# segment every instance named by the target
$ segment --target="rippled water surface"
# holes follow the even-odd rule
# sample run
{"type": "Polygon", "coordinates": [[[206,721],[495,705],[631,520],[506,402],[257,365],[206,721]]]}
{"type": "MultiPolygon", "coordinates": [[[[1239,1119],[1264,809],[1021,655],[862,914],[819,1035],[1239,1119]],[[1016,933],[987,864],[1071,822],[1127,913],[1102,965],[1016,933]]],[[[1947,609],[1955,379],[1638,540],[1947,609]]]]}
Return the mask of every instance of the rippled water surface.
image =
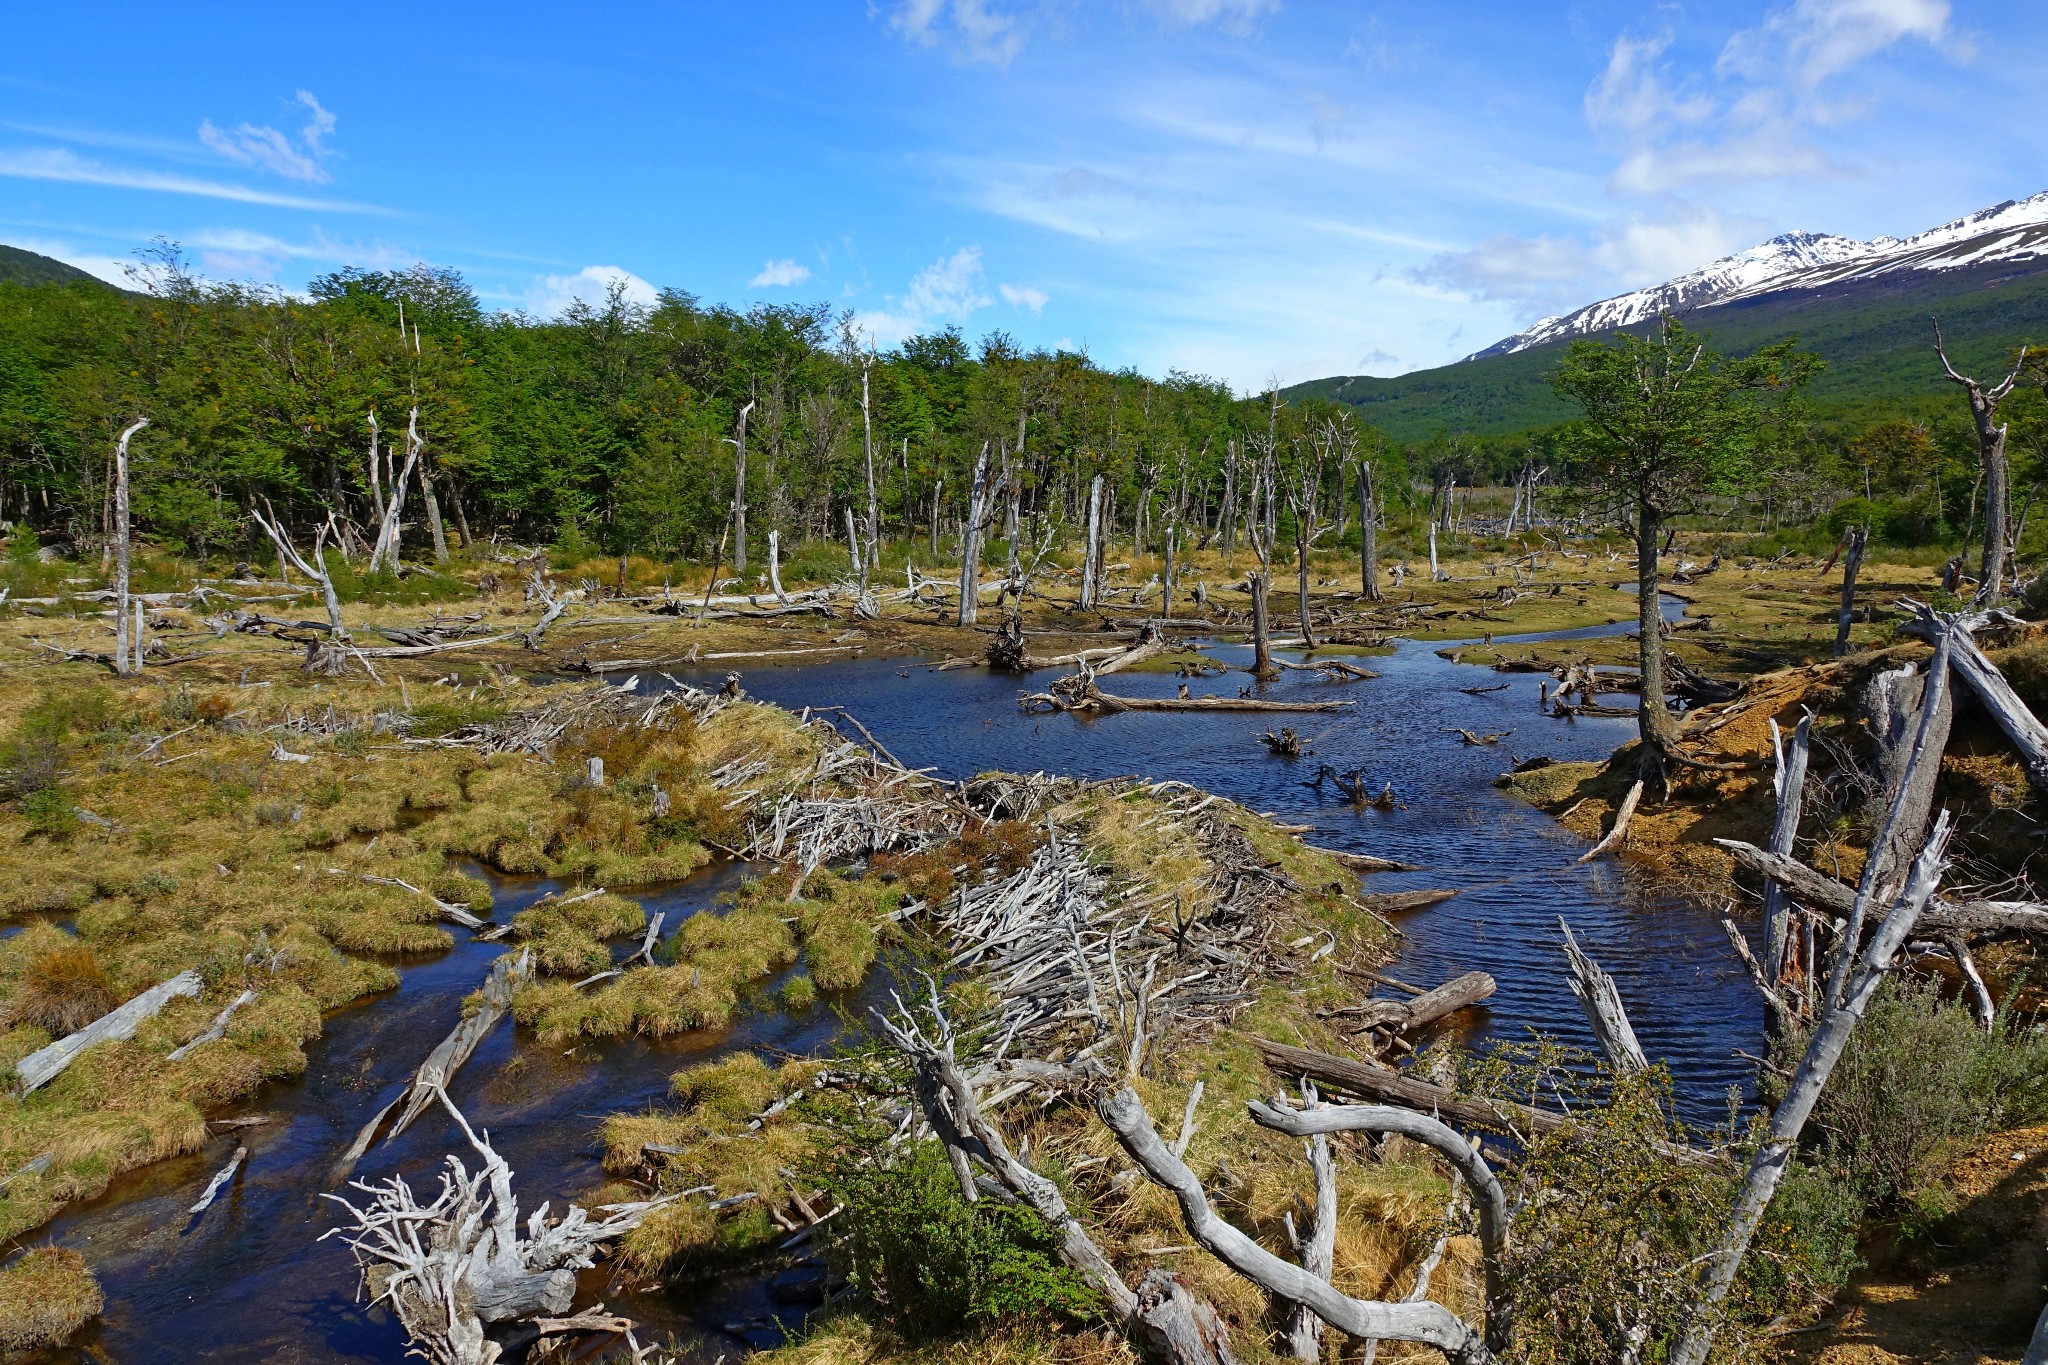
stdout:
{"type": "MultiPolygon", "coordinates": [[[[1019,679],[974,669],[940,673],[906,660],[869,660],[749,671],[750,693],[792,707],[846,705],[904,762],[959,778],[987,769],[1183,779],[1294,823],[1314,825],[1311,842],[1415,862],[1425,871],[1371,877],[1371,890],[1456,887],[1456,898],[1403,918],[1408,940],[1395,972],[1425,984],[1477,967],[1495,975],[1499,993],[1455,1024],[1473,1038],[1526,1036],[1530,1028],[1591,1043],[1558,954],[1558,917],[1568,919],[1618,981],[1646,1051],[1671,1063],[1685,1111],[1703,1121],[1724,1112],[1726,1088],[1749,1080],[1733,1049],[1756,1049],[1761,1013],[1712,917],[1673,898],[1648,892],[1610,862],[1573,866],[1585,843],[1489,784],[1516,757],[1601,758],[1631,734],[1632,720],[1552,720],[1537,713],[1538,677],[1453,665],[1427,645],[1405,642],[1367,662],[1381,677],[1337,686],[1292,673],[1261,693],[1275,699],[1344,697],[1358,704],[1345,712],[1297,715],[1129,713],[1092,720],[1018,713],[1019,679]],[[1401,809],[1356,811],[1303,785],[1320,762],[1394,784],[1401,809]],[[1316,752],[1301,763],[1271,758],[1255,738],[1269,721],[1293,722],[1316,752]],[[1465,746],[1450,727],[1514,732],[1498,746],[1465,746]],[[1456,689],[1502,682],[1507,689],[1474,697],[1456,689]]],[[[338,1245],[314,1240],[335,1224],[330,1163],[449,1028],[502,945],[471,942],[461,932],[451,953],[403,965],[398,990],[330,1015],[303,1079],[273,1088],[245,1107],[275,1121],[212,1140],[200,1154],[156,1164],[119,1181],[104,1198],[72,1207],[39,1236],[84,1251],[107,1289],[107,1314],[64,1358],[116,1361],[381,1361],[401,1358],[403,1338],[387,1317],[358,1307],[352,1258],[338,1245]],[[183,1212],[240,1141],[251,1149],[245,1172],[201,1218],[183,1212]]],[[[525,1210],[601,1184],[597,1127],[606,1114],[662,1102],[676,1068],[738,1046],[809,1052],[831,1040],[832,1014],[821,1008],[802,1018],[766,1013],[717,1033],[585,1045],[568,1054],[501,1025],[451,1087],[454,1098],[510,1160],[525,1210]]],[[[586,1287],[656,1329],[697,1333],[707,1362],[761,1334],[771,1306],[753,1282],[698,1285],[672,1295],[633,1297],[604,1289],[602,1268],[586,1287]]],[[[372,1149],[355,1174],[373,1179],[401,1170],[424,1197],[460,1134],[446,1118],[424,1117],[399,1139],[372,1149]]],[[[710,904],[736,874],[724,867],[642,900],[676,923],[710,904]]],[[[500,921],[547,890],[546,882],[498,880],[500,921]]],[[[1171,696],[1178,679],[1125,673],[1110,688],[1131,695],[1171,696]]],[[[1194,694],[1234,694],[1242,674],[1191,682],[1194,694]]],[[[1248,649],[1218,645],[1215,657],[1244,663],[1248,649]]]]}

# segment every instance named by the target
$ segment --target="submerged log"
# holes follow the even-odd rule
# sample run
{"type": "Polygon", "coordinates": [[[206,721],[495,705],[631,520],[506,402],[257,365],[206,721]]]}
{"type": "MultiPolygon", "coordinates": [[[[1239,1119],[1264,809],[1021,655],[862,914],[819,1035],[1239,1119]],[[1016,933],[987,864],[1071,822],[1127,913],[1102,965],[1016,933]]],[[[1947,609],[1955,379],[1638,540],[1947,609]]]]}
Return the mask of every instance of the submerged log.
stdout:
{"type": "Polygon", "coordinates": [[[1568,1122],[1563,1116],[1512,1102],[1470,1098],[1418,1078],[1371,1063],[1254,1037],[1253,1041],[1268,1067],[1285,1076],[1302,1077],[1369,1099],[1443,1117],[1464,1125],[1495,1132],[1545,1134],[1560,1131],[1568,1122]]]}
{"type": "Polygon", "coordinates": [[[198,972],[184,971],[137,996],[83,1028],[27,1056],[15,1065],[18,1093],[25,1096],[61,1074],[79,1055],[100,1042],[130,1040],[142,1023],[156,1016],[174,998],[199,995],[204,985],[198,972]]]}
{"type": "Polygon", "coordinates": [[[1421,871],[1420,866],[1370,855],[1303,844],[1310,851],[1326,856],[1351,870],[1361,872],[1400,871],[1421,871]]]}
{"type": "Polygon", "coordinates": [[[1406,892],[1365,894],[1356,898],[1360,904],[1377,914],[1394,914],[1426,908],[1450,899],[1458,894],[1456,890],[1444,889],[1428,889],[1406,892]]]}
{"type": "MultiPolygon", "coordinates": [[[[450,1080],[510,1008],[512,993],[531,971],[531,950],[515,955],[507,953],[495,960],[482,988],[481,1001],[475,1011],[465,1016],[420,1065],[414,1077],[402,1112],[392,1128],[391,1137],[401,1134],[431,1102],[444,1093],[450,1080]]],[[[373,1137],[381,1112],[366,1131],[373,1137]]],[[[367,1150],[368,1143],[359,1138],[357,1146],[367,1150]]]]}
{"type": "Polygon", "coordinates": [[[1348,701],[1296,702],[1269,701],[1247,697],[1155,698],[1127,697],[1103,693],[1090,682],[1085,682],[1063,697],[1055,692],[1029,694],[1020,699],[1020,708],[1065,711],[1084,714],[1110,714],[1133,711],[1180,712],[1318,712],[1345,709],[1355,704],[1348,701]]]}

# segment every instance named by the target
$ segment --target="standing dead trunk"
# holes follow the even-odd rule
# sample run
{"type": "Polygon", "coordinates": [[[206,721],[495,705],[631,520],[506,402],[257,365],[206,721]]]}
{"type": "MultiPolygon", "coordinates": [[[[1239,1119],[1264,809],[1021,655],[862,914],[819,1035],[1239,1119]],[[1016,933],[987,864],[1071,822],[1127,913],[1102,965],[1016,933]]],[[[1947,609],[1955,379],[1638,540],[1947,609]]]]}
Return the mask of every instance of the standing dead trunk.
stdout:
{"type": "Polygon", "coordinates": [[[1379,511],[1374,487],[1372,465],[1363,461],[1360,465],[1359,484],[1361,527],[1361,591],[1366,599],[1375,602],[1382,600],[1382,591],[1380,586],[1377,538],[1379,511]]]}
{"type": "Polygon", "coordinates": [[[1854,527],[1848,532],[1844,562],[1844,572],[1834,651],[1836,658],[1848,653],[1853,615],[1856,583],[1868,537],[1868,527],[1854,527]]]}
{"type": "Polygon", "coordinates": [[[735,574],[743,575],[746,568],[746,443],[748,418],[755,405],[750,399],[741,409],[736,420],[736,436],[729,441],[735,447],[734,488],[732,504],[733,565],[735,574]]]}
{"type": "Polygon", "coordinates": [[[1430,577],[1432,581],[1440,581],[1445,577],[1439,566],[1437,536],[1437,522],[1433,517],[1428,528],[1428,550],[1430,577]]]}
{"type": "Polygon", "coordinates": [[[1098,553],[1103,484],[1102,476],[1098,474],[1092,480],[1090,486],[1079,605],[1084,609],[1094,608],[1100,590],[1098,553]]]}
{"type": "MultiPolygon", "coordinates": [[[[1775,719],[1770,725],[1777,764],[1774,780],[1776,811],[1768,850],[1783,857],[1792,855],[1801,814],[1813,716],[1809,711],[1796,726],[1790,751],[1786,751],[1775,719]]],[[[1774,986],[1779,984],[1784,968],[1791,905],[1785,887],[1774,878],[1766,882],[1763,910],[1767,981],[1774,986]]]]}
{"type": "Polygon", "coordinates": [[[128,455],[131,439],[149,424],[149,418],[138,418],[119,435],[114,455],[113,508],[116,592],[114,670],[117,675],[127,676],[140,671],[140,631],[136,629],[131,639],[130,585],[132,542],[129,465],[128,455]]]}
{"type": "Polygon", "coordinates": [[[1640,664],[1639,733],[1643,743],[1660,756],[1670,753],[1676,739],[1676,728],[1666,704],[1664,653],[1658,565],[1659,539],[1662,528],[1662,515],[1651,503],[1639,500],[1636,536],[1639,609],[1639,660],[1640,664]]]}
{"type": "MultiPolygon", "coordinates": [[[[862,386],[863,455],[866,503],[867,567],[879,569],[880,518],[875,467],[870,390],[870,379],[874,357],[872,351],[862,361],[862,386]]],[[[866,572],[864,568],[860,581],[865,591],[866,572]]]]}
{"type": "Polygon", "coordinates": [[[427,514],[436,562],[440,565],[447,565],[450,560],[444,525],[429,465],[422,461],[419,474],[423,503],[427,514]]]}
{"type": "MultiPolygon", "coordinates": [[[[781,582],[779,568],[779,530],[771,529],[768,534],[769,576],[771,588],[779,603],[787,604],[787,598],[781,582]]],[[[857,555],[858,546],[854,544],[852,548],[857,555]]]]}
{"type": "Polygon", "coordinates": [[[382,567],[387,567],[395,573],[399,566],[399,546],[406,486],[410,481],[424,446],[417,429],[418,410],[416,406],[409,413],[406,456],[401,470],[394,474],[389,498],[385,505],[377,539],[373,546],[367,570],[374,575],[382,567]]]}
{"type": "Polygon", "coordinates": [[[978,610],[980,551],[989,468],[989,444],[984,440],[975,464],[966,517],[961,536],[960,600],[956,624],[965,627],[976,623],[978,610]]]}
{"type": "Polygon", "coordinates": [[[1279,671],[1272,662],[1270,650],[1270,631],[1268,602],[1269,582],[1267,572],[1261,570],[1252,573],[1249,580],[1252,599],[1254,646],[1253,674],[1256,679],[1265,680],[1278,676],[1279,671]]]}
{"type": "Polygon", "coordinates": [[[300,555],[272,510],[269,517],[251,508],[250,516],[270,539],[278,552],[281,571],[289,565],[320,587],[329,624],[330,640],[338,645],[348,643],[350,636],[343,622],[337,594],[324,559],[325,538],[335,522],[332,515],[317,529],[311,559],[300,555]]]}
{"type": "Polygon", "coordinates": [[[1164,543],[1164,561],[1162,581],[1162,617],[1169,620],[1172,615],[1175,573],[1175,544],[1178,532],[1175,525],[1169,524],[1164,543]]]}
{"type": "Polygon", "coordinates": [[[383,457],[380,447],[380,429],[376,411],[371,409],[367,421],[370,433],[367,466],[373,514],[380,527],[385,514],[385,503],[382,488],[382,475],[381,468],[383,457]]]}
{"type": "Polygon", "coordinates": [[[1977,435],[1985,511],[1977,603],[1993,603],[2003,592],[2009,537],[2009,472],[2006,445],[2008,425],[1994,422],[1997,405],[2011,392],[2024,367],[2029,348],[2022,346],[2016,363],[2006,379],[1988,390],[1975,379],[1959,374],[1948,361],[1938,322],[1934,324],[1936,350],[1948,378],[1964,388],[1977,435]]]}

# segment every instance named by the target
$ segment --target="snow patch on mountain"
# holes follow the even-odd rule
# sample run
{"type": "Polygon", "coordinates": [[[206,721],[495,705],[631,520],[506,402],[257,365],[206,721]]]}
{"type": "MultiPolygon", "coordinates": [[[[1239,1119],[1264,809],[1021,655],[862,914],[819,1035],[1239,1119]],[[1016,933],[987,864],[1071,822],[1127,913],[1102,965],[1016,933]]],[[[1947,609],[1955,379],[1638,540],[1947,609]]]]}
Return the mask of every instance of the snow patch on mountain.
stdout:
{"type": "Polygon", "coordinates": [[[2002,203],[1906,238],[1880,237],[1865,242],[1833,234],[1791,232],[1668,281],[1603,300],[1568,314],[1550,317],[1467,358],[1509,354],[1558,340],[1606,333],[1670,312],[1683,312],[1786,289],[1804,289],[1901,270],[1947,270],[1987,262],[2048,257],[2048,190],[2025,199],[2002,203]]]}

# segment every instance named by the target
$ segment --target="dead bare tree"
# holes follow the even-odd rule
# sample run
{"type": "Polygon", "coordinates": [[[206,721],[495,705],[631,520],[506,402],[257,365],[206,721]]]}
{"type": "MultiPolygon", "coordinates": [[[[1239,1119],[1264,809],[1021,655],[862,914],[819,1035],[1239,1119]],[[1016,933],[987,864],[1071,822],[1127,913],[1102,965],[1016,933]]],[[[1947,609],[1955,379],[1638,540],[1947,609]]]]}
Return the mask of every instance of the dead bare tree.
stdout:
{"type": "Polygon", "coordinates": [[[980,553],[989,479],[989,442],[983,441],[974,468],[966,516],[961,533],[960,599],[956,624],[963,627],[975,624],[978,612],[980,553]]]}
{"type": "Polygon", "coordinates": [[[377,537],[368,562],[368,572],[373,574],[386,567],[395,573],[399,565],[399,543],[406,488],[418,463],[424,445],[418,431],[419,410],[416,405],[410,410],[404,464],[394,476],[389,498],[385,503],[377,537]]]}
{"type": "Polygon", "coordinates": [[[1377,602],[1383,600],[1381,589],[1377,538],[1381,515],[1381,508],[1374,481],[1374,469],[1372,461],[1360,461],[1358,478],[1361,524],[1361,592],[1367,600],[1377,602]]]}
{"type": "Polygon", "coordinates": [[[329,646],[324,649],[309,648],[307,662],[308,670],[339,673],[345,665],[343,651],[351,637],[343,620],[338,596],[324,558],[324,548],[329,532],[336,526],[332,513],[317,527],[310,559],[300,554],[273,511],[267,516],[251,507],[250,516],[271,540],[280,558],[281,567],[287,565],[302,574],[320,588],[328,622],[329,646]]]}
{"type": "Polygon", "coordinates": [[[1994,422],[1998,404],[2011,392],[2024,369],[2028,348],[2023,345],[2012,370],[2004,380],[1988,388],[1975,379],[1958,373],[1948,359],[1938,321],[1934,323],[1935,346],[1947,378],[1961,386],[1966,394],[1976,432],[1985,497],[1985,521],[1976,601],[1980,604],[1994,603],[2004,590],[2005,571],[2010,542],[2009,509],[2009,471],[2006,447],[2009,424],[1994,422]]]}
{"type": "Polygon", "coordinates": [[[119,434],[114,453],[114,479],[113,483],[115,559],[115,646],[113,669],[118,676],[132,676],[142,671],[142,642],[140,625],[131,623],[130,588],[132,541],[129,466],[130,440],[150,424],[147,417],[139,417],[119,434]]]}
{"type": "Polygon", "coordinates": [[[1101,558],[1100,547],[1103,477],[1097,473],[1090,482],[1079,606],[1088,610],[1094,607],[1101,588],[1101,558]]]}
{"type": "Polygon", "coordinates": [[[1848,532],[1843,563],[1844,572],[1834,651],[1836,658],[1848,653],[1853,618],[1856,583],[1868,538],[1868,527],[1853,527],[1848,532]]]}
{"type": "Polygon", "coordinates": [[[746,447],[748,418],[756,404],[751,398],[740,410],[736,419],[735,436],[725,440],[735,448],[734,479],[731,519],[734,546],[733,567],[735,574],[744,574],[746,567],[746,447]]]}

